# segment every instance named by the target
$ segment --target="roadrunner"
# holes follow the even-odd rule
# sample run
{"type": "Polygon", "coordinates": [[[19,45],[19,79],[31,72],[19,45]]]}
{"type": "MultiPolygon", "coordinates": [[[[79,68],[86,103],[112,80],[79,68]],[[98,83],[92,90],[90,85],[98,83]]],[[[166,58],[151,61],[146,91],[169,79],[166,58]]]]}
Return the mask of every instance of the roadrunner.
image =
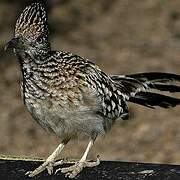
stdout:
{"type": "Polygon", "coordinates": [[[99,157],[95,162],[87,161],[88,154],[98,136],[104,134],[108,131],[118,118],[123,120],[128,119],[128,108],[127,103],[130,102],[142,105],[151,108],[158,106],[165,108],[174,107],[180,104],[180,99],[173,97],[167,96],[153,92],[152,90],[156,90],[174,92],[180,92],[180,86],[171,82],[180,82],[180,75],[165,73],[154,72],[150,73],[144,73],[129,75],[108,75],[102,71],[99,67],[87,59],[69,52],[57,51],[52,51],[48,38],[49,34],[47,20],[47,14],[45,9],[41,3],[36,2],[26,7],[16,22],[14,37],[7,43],[6,48],[12,51],[17,57],[19,62],[22,75],[21,84],[21,92],[24,103],[33,117],[43,128],[53,132],[59,137],[61,143],[42,165],[33,171],[26,172],[28,176],[32,177],[47,169],[49,174],[53,174],[53,167],[59,165],[63,164],[63,160],[57,162],[57,159],[64,147],[71,139],[81,136],[86,137],[89,141],[88,145],[81,159],[73,165],[69,167],[57,169],[66,174],[69,178],[73,178],[86,167],[92,167],[97,166],[100,162],[99,157]]]}

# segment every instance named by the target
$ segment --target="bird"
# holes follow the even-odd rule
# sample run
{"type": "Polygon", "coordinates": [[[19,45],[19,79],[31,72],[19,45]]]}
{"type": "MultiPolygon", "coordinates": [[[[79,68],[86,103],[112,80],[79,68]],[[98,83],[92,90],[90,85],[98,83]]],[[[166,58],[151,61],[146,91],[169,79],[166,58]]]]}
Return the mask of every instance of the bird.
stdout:
{"type": "Polygon", "coordinates": [[[16,55],[20,66],[21,76],[21,94],[25,105],[32,116],[44,129],[53,133],[59,138],[60,142],[58,146],[52,154],[47,158],[45,162],[34,170],[26,172],[26,175],[30,177],[37,175],[46,169],[50,175],[54,172],[54,167],[58,165],[62,165],[65,161],[57,159],[60,154],[69,141],[81,137],[85,138],[88,142],[87,148],[79,161],[68,167],[56,169],[60,171],[70,178],[75,178],[85,167],[94,167],[100,164],[100,160],[99,156],[95,161],[87,161],[88,154],[98,137],[107,133],[118,119],[127,120],[129,116],[128,104],[132,103],[155,109],[158,106],[164,108],[171,108],[180,105],[180,99],[161,93],[166,91],[172,93],[180,92],[180,86],[177,85],[180,80],[180,75],[174,73],[156,72],[149,72],[126,75],[109,75],[103,71],[94,63],[88,59],[66,51],[56,51],[51,49],[51,45],[49,41],[49,30],[47,12],[46,8],[43,3],[36,1],[25,7],[16,22],[14,34],[12,38],[5,46],[6,51],[10,51],[16,55]]]}

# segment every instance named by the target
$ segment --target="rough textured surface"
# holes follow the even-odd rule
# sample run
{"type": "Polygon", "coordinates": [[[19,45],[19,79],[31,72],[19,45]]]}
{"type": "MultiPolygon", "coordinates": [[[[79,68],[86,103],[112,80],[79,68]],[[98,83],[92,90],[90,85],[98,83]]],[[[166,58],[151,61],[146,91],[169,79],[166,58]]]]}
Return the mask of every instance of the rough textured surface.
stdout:
{"type": "MultiPolygon", "coordinates": [[[[105,4],[105,0],[75,0],[51,0],[52,4],[49,13],[49,18],[52,27],[51,32],[52,45],[56,49],[68,50],[93,60],[96,63],[105,71],[111,74],[125,74],[148,71],[158,71],[180,73],[179,63],[180,55],[180,23],[180,0],[154,0],[140,1],[128,0],[107,0],[105,4]]],[[[58,140],[45,132],[34,122],[29,114],[26,110],[20,97],[19,84],[19,73],[18,64],[14,57],[7,55],[3,50],[3,46],[12,35],[16,17],[28,1],[18,0],[1,0],[0,3],[0,64],[0,103],[0,138],[0,152],[8,154],[20,154],[46,156],[56,147],[59,142],[58,140]]],[[[100,139],[95,145],[91,155],[95,157],[99,153],[102,159],[109,159],[136,161],[157,162],[167,162],[180,163],[180,155],[179,151],[180,145],[180,134],[179,130],[180,124],[180,115],[179,106],[175,109],[165,110],[159,109],[156,111],[140,107],[131,106],[131,120],[124,122],[117,123],[109,134],[104,139],[100,139]]],[[[88,142],[81,142],[77,143],[76,141],[68,145],[62,157],[74,157],[79,158],[88,142]]]]}
{"type": "MultiPolygon", "coordinates": [[[[180,178],[180,166],[172,165],[149,164],[138,163],[132,162],[133,163],[123,162],[107,161],[103,161],[100,165],[92,169],[86,169],[77,177],[74,179],[83,180],[88,180],[92,179],[97,180],[95,179],[102,180],[100,179],[106,180],[113,179],[134,180],[155,180],[153,179],[162,180],[179,180],[180,178]]],[[[20,180],[31,179],[24,176],[25,172],[36,167],[40,165],[40,162],[28,161],[24,161],[0,160],[0,179],[17,180],[20,180]]],[[[39,175],[33,178],[33,179],[50,180],[57,180],[62,179],[60,180],[70,179],[65,177],[63,174],[59,172],[55,175],[50,176],[46,173],[48,172],[44,172],[39,175]]],[[[65,166],[68,165],[67,163],[65,166]]]]}

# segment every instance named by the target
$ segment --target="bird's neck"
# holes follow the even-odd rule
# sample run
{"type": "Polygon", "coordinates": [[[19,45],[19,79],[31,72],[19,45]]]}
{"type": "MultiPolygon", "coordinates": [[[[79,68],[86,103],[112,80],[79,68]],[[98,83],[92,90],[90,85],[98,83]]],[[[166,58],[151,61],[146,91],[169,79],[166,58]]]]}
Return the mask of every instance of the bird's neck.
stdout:
{"type": "Polygon", "coordinates": [[[24,85],[25,83],[25,79],[31,79],[31,77],[32,77],[34,73],[34,69],[37,69],[38,66],[46,61],[47,59],[48,52],[42,51],[38,53],[34,52],[18,51],[16,51],[16,55],[17,55],[21,70],[21,75],[22,73],[21,80],[24,81],[24,85]]]}
{"type": "Polygon", "coordinates": [[[34,98],[41,98],[41,96],[45,96],[45,94],[46,90],[43,89],[43,85],[42,78],[41,79],[42,73],[40,68],[39,70],[39,66],[46,62],[48,59],[48,55],[47,53],[39,54],[40,53],[34,54],[30,54],[23,52],[19,53],[15,53],[18,57],[19,62],[21,70],[21,83],[22,91],[24,102],[26,101],[28,95],[34,98]]]}
{"type": "Polygon", "coordinates": [[[20,65],[23,67],[23,66],[27,66],[36,65],[44,63],[44,61],[46,61],[48,56],[50,52],[50,49],[46,49],[48,50],[41,50],[37,51],[33,50],[25,51],[16,51],[16,54],[19,60],[20,65]]]}

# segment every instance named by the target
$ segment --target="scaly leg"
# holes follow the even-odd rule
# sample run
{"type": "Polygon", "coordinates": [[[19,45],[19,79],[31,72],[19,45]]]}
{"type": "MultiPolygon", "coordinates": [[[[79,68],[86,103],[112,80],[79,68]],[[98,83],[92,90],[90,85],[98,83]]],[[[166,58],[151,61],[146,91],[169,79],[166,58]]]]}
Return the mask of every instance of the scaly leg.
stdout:
{"type": "Polygon", "coordinates": [[[40,173],[46,169],[47,169],[49,175],[50,173],[50,176],[53,172],[53,166],[59,165],[63,164],[63,160],[57,161],[59,162],[55,162],[55,160],[59,155],[63,149],[65,145],[65,143],[61,143],[56,149],[47,159],[45,162],[33,171],[29,171],[25,174],[28,175],[30,177],[34,177],[36,175],[40,173]]]}
{"type": "Polygon", "coordinates": [[[73,178],[77,176],[83,169],[83,168],[88,167],[92,167],[96,166],[100,164],[100,161],[98,157],[97,160],[98,161],[93,162],[89,162],[86,160],[89,152],[92,147],[94,143],[94,140],[90,140],[90,141],[81,159],[73,165],[69,167],[65,168],[61,168],[56,171],[56,174],[60,169],[62,173],[66,173],[66,176],[70,177],[68,178],[73,178]]]}

